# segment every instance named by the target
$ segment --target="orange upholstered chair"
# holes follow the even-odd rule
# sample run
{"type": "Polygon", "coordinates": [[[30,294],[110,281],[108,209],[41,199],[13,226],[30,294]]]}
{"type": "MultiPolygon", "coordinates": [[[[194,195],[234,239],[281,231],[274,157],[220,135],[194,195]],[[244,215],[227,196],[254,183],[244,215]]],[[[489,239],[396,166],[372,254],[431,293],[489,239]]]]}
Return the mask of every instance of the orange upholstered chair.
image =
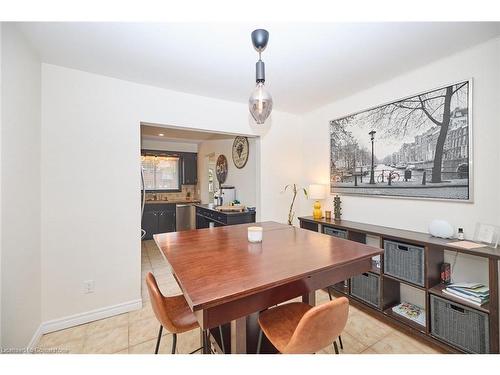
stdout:
{"type": "MultiPolygon", "coordinates": [[[[183,333],[200,327],[195,317],[183,295],[168,297],[163,296],[159,288],[155,278],[150,271],[146,277],[146,281],[151,303],[155,316],[160,323],[160,327],[155,352],[156,355],[158,353],[163,327],[173,334],[172,354],[175,354],[177,341],[177,334],[183,333]]],[[[203,331],[204,347],[208,349],[208,333],[203,331]]],[[[219,328],[222,341],[222,332],[220,326],[219,328]]],[[[203,348],[196,349],[195,352],[203,348]]],[[[223,340],[221,345],[224,347],[223,340]]]]}
{"type": "Polygon", "coordinates": [[[266,310],[260,314],[258,321],[261,329],[257,351],[259,354],[262,340],[262,333],[264,333],[271,343],[277,348],[280,353],[289,354],[303,354],[314,353],[333,343],[343,330],[347,322],[349,306],[348,299],[343,296],[327,303],[313,307],[307,304],[299,302],[286,304],[282,305],[266,310]]]}

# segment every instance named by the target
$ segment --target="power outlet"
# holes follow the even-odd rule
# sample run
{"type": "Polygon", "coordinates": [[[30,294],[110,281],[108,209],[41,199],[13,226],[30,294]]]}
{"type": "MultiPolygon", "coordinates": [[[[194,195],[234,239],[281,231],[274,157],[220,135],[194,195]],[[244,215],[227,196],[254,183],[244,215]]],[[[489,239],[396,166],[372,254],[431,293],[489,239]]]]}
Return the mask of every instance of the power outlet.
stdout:
{"type": "Polygon", "coordinates": [[[94,281],[92,280],[86,280],[88,281],[84,281],[83,286],[83,290],[84,294],[94,293],[94,281]]]}

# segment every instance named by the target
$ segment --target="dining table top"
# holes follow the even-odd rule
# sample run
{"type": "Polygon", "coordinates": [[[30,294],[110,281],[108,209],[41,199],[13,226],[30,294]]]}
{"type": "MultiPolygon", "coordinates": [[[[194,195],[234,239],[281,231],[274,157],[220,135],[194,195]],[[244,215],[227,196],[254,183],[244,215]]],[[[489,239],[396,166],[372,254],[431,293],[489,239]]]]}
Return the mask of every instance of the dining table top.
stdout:
{"type": "Polygon", "coordinates": [[[309,275],[342,266],[348,263],[370,258],[383,253],[382,249],[351,241],[271,221],[257,223],[236,225],[158,234],[154,235],[154,240],[172,269],[174,275],[189,305],[193,311],[206,309],[308,277],[309,275]],[[247,229],[251,226],[259,226],[263,228],[263,238],[261,243],[250,243],[247,238],[247,229]]]}

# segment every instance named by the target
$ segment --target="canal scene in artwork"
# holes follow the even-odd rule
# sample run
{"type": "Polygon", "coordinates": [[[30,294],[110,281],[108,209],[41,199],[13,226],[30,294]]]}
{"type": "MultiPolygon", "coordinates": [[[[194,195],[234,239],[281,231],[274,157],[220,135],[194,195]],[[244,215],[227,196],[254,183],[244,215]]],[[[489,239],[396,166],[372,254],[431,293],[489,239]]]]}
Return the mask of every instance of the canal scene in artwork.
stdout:
{"type": "Polygon", "coordinates": [[[470,152],[469,137],[471,124],[469,107],[470,95],[470,81],[465,81],[403,99],[368,110],[330,121],[330,174],[331,192],[379,196],[389,196],[442,199],[470,200],[470,152]]]}

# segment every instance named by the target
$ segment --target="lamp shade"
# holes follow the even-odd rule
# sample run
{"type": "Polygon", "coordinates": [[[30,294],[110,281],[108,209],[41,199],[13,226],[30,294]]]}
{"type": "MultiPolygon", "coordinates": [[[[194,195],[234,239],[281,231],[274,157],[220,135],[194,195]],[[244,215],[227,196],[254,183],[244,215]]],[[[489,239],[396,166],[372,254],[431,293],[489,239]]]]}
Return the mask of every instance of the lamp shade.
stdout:
{"type": "Polygon", "coordinates": [[[325,199],[326,195],[326,190],[324,185],[316,184],[311,184],[313,185],[309,185],[308,194],[309,199],[320,200],[325,199]]]}

